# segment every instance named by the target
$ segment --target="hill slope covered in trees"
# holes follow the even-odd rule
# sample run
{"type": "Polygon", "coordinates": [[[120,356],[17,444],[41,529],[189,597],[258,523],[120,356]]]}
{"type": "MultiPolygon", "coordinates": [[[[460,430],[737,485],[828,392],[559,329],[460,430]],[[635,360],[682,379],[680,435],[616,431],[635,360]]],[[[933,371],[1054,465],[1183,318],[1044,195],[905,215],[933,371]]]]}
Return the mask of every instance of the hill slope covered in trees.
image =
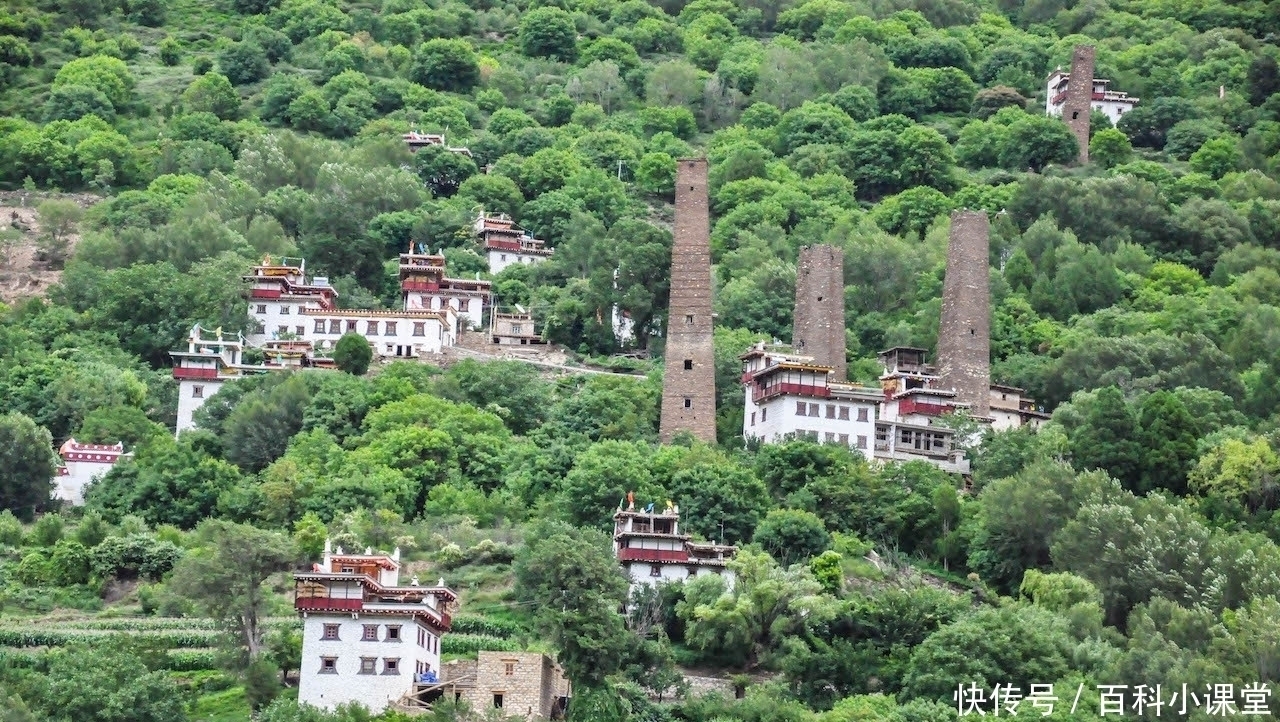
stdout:
{"type": "MultiPolygon", "coordinates": [[[[235,642],[216,660],[207,634],[176,638],[156,619],[30,637],[33,616],[64,609],[234,618],[202,591],[199,560],[239,534],[274,553],[263,569],[282,571],[314,555],[326,534],[362,546],[403,546],[416,569],[455,583],[472,618],[450,655],[488,644],[555,651],[575,679],[574,718],[584,720],[950,720],[956,685],[1055,684],[1064,700],[1086,684],[1079,720],[1097,716],[1096,684],[1190,685],[1274,683],[1280,586],[1280,459],[1280,113],[1277,2],[842,0],[468,2],[293,0],[13,0],[0,9],[0,189],[99,194],[101,203],[39,205],[39,263],[62,278],[46,295],[0,308],[0,507],[0,604],[0,695],[21,719],[128,720],[247,719],[249,704],[268,706],[260,720],[309,720],[271,682],[300,663],[286,622],[255,661],[235,642]],[[534,308],[550,340],[591,358],[622,351],[609,324],[615,304],[637,321],[636,345],[659,355],[666,303],[675,158],[703,153],[711,160],[719,445],[656,445],[659,376],[546,379],[519,363],[391,364],[366,377],[310,372],[236,381],[205,404],[197,430],[171,438],[177,399],[168,356],[195,323],[234,332],[248,324],[239,276],[264,253],[302,256],[356,308],[396,304],[395,256],[412,241],[442,250],[456,275],[486,272],[469,230],[477,206],[510,215],[557,249],[550,262],[509,268],[492,280],[500,303],[534,308]],[[797,248],[822,241],[844,249],[850,375],[870,382],[879,348],[935,345],[949,210],[991,211],[992,376],[1026,389],[1054,412],[1045,429],[989,435],[974,451],[973,492],[928,466],[870,467],[845,450],[803,442],[744,449],[736,356],[755,340],[790,337],[797,248]],[[677,500],[696,535],[747,545],[732,593],[702,581],[646,601],[644,618],[625,620],[604,529],[626,490],[645,500],[677,500]],[[1080,43],[1097,46],[1098,75],[1142,101],[1115,128],[1095,113],[1088,166],[1068,167],[1078,148],[1062,121],[1044,116],[1045,79],[1080,43]],[[89,491],[87,511],[48,512],[49,445],[73,435],[83,441],[123,440],[136,454],[89,491]],[[753,675],[745,699],[652,703],[678,664],[753,675]],[[402,132],[440,132],[473,155],[404,148],[402,132]],[[133,624],[132,642],[93,643],[133,624]],[[67,706],[68,690],[102,704],[67,706]]],[[[27,237],[8,228],[0,234],[6,264],[27,237]]],[[[292,613],[275,591],[261,613],[292,613]]]]}

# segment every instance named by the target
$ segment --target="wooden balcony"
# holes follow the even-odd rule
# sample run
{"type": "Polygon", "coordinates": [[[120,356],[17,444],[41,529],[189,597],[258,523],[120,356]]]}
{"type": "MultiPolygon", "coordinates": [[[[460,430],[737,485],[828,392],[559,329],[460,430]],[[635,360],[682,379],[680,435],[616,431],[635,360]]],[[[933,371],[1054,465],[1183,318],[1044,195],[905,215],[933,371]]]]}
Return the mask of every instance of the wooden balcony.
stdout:
{"type": "Polygon", "coordinates": [[[217,368],[196,368],[179,366],[173,368],[173,375],[175,379],[218,379],[218,372],[217,368]]]}
{"type": "Polygon", "coordinates": [[[818,398],[826,398],[830,396],[831,390],[826,386],[790,383],[780,383],[764,387],[756,387],[752,389],[752,395],[753,401],[758,403],[761,401],[783,395],[795,395],[818,398]]]}
{"type": "Polygon", "coordinates": [[[295,601],[295,609],[299,611],[360,611],[363,606],[363,599],[357,598],[311,597],[297,597],[295,601]]]}
{"type": "Polygon", "coordinates": [[[618,561],[676,562],[686,562],[690,559],[686,550],[643,549],[626,547],[618,550],[618,561]]]}

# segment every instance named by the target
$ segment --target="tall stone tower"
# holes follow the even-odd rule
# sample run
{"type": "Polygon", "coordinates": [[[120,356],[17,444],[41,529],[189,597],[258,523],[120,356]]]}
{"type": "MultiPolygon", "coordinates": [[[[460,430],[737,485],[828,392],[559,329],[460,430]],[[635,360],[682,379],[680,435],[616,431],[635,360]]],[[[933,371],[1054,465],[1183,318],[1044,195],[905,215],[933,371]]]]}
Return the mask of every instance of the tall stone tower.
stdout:
{"type": "Polygon", "coordinates": [[[990,312],[989,289],[989,221],[985,212],[964,210],[952,213],[937,349],[937,365],[940,378],[939,388],[956,390],[958,401],[969,404],[974,417],[988,417],[990,409],[990,312]]]}
{"type": "Polygon", "coordinates": [[[706,159],[685,159],[678,160],[675,192],[675,227],[672,254],[669,310],[666,334],[665,368],[659,437],[666,443],[679,431],[688,431],[696,438],[711,443],[716,441],[714,353],[713,345],[710,252],[709,248],[708,167],[706,159]]]}
{"type": "Polygon", "coordinates": [[[796,293],[793,333],[793,345],[800,354],[814,357],[816,363],[834,368],[834,379],[845,382],[847,374],[844,304],[843,253],[841,249],[826,244],[801,247],[797,267],[796,293]]]}
{"type": "Polygon", "coordinates": [[[1074,48],[1065,100],[1063,104],[1063,117],[1077,139],[1079,146],[1078,163],[1082,165],[1088,162],[1089,131],[1095,67],[1095,46],[1079,45],[1074,48]]]}

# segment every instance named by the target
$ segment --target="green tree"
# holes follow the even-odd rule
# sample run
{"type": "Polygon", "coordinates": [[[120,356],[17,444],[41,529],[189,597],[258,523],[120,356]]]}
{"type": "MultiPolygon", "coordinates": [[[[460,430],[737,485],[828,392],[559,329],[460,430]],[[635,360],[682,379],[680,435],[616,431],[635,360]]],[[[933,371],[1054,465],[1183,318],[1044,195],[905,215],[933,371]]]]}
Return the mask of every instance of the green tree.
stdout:
{"type": "Polygon", "coordinates": [[[456,39],[434,38],[420,45],[414,55],[413,65],[410,74],[411,79],[425,87],[455,92],[468,92],[480,81],[480,67],[474,50],[468,40],[456,39]]]}
{"type": "Polygon", "coordinates": [[[565,62],[573,62],[577,55],[577,32],[572,16],[558,7],[539,7],[524,14],[520,22],[519,39],[522,52],[528,57],[544,57],[556,59],[565,62]]]}
{"type": "Polygon", "coordinates": [[[206,613],[223,623],[239,640],[238,646],[247,650],[250,660],[256,660],[264,650],[263,636],[265,632],[263,619],[269,608],[270,596],[265,584],[270,575],[289,569],[297,555],[291,540],[281,534],[223,521],[208,520],[196,529],[196,538],[200,546],[186,555],[175,569],[169,586],[194,602],[206,613]]]}
{"type": "Polygon", "coordinates": [[[686,623],[686,640],[689,645],[706,652],[720,655],[747,670],[755,669],[770,658],[787,637],[800,630],[807,620],[815,622],[826,617],[831,611],[821,595],[821,587],[811,576],[807,567],[798,565],[784,570],[769,555],[746,548],[741,550],[728,565],[735,575],[732,590],[725,593],[723,580],[718,577],[708,579],[706,588],[691,589],[686,584],[686,599],[677,605],[677,612],[686,623]]]}
{"type": "Polygon", "coordinates": [[[171,36],[167,36],[158,44],[157,49],[158,56],[163,64],[170,67],[178,65],[181,60],[182,54],[182,46],[176,39],[171,36]]]}
{"type": "Polygon", "coordinates": [[[419,150],[415,155],[414,168],[432,194],[438,197],[446,197],[453,196],[464,182],[478,172],[475,162],[464,155],[452,152],[440,146],[429,146],[419,150]]]}
{"type": "Polygon", "coordinates": [[[0,470],[0,509],[8,510],[25,519],[30,519],[34,513],[49,503],[57,466],[52,446],[52,438],[47,430],[37,425],[30,417],[16,413],[0,415],[0,470]]]}
{"type": "Polygon", "coordinates": [[[1081,425],[1069,436],[1073,465],[1080,470],[1101,469],[1130,489],[1136,488],[1139,479],[1142,457],[1136,420],[1119,388],[1111,386],[1098,391],[1081,425]]]}
{"type": "Polygon", "coordinates": [[[47,674],[40,676],[28,701],[40,719],[52,722],[187,722],[186,695],[179,687],[173,684],[168,671],[151,667],[155,659],[138,645],[130,643],[124,634],[108,642],[92,646],[80,645],[54,650],[48,656],[47,674]]]}
{"type": "Polygon", "coordinates": [[[775,509],[770,511],[756,529],[752,540],[784,566],[807,561],[829,549],[831,544],[831,538],[820,518],[811,512],[794,509],[775,509]]]}
{"type": "Polygon", "coordinates": [[[1242,168],[1243,157],[1238,140],[1235,136],[1223,136],[1205,142],[1190,158],[1191,169],[1209,176],[1216,180],[1221,178],[1228,173],[1242,168]]]}
{"type": "Polygon", "coordinates": [[[79,223],[83,217],[83,210],[76,201],[52,199],[43,202],[37,207],[38,220],[40,224],[40,245],[42,252],[51,263],[58,267],[64,263],[69,251],[70,237],[77,232],[79,223]]]}
{"type": "Polygon", "coordinates": [[[628,583],[613,555],[609,538],[599,531],[575,528],[559,522],[543,521],[530,530],[515,563],[516,597],[533,609],[536,627],[559,650],[558,659],[574,684],[590,688],[598,687],[607,677],[619,669],[627,648],[636,640],[627,631],[620,610],[626,602],[628,583]]]}
{"type": "Polygon", "coordinates": [[[234,85],[246,85],[263,79],[271,72],[266,53],[262,47],[253,42],[240,42],[229,45],[218,54],[218,69],[234,85]]]}
{"type": "Polygon", "coordinates": [[[239,112],[241,101],[230,80],[224,75],[213,73],[207,73],[196,78],[182,94],[183,103],[189,112],[209,112],[223,120],[234,120],[239,112]]]}
{"type": "Polygon", "coordinates": [[[58,70],[53,82],[53,88],[71,85],[83,86],[93,88],[103,93],[118,112],[123,109],[130,103],[135,82],[124,61],[104,55],[95,55],[69,61],[58,70]]]}
{"type": "Polygon", "coordinates": [[[116,111],[109,99],[102,91],[96,88],[82,85],[64,85],[52,89],[43,107],[43,118],[45,122],[60,120],[74,121],[88,115],[94,115],[108,122],[115,121],[116,111]]]}
{"type": "Polygon", "coordinates": [[[1196,459],[1198,438],[1197,423],[1180,399],[1172,392],[1162,390],[1151,393],[1143,399],[1138,414],[1137,425],[1139,432],[1138,443],[1142,449],[1142,468],[1138,490],[1142,492],[1164,489],[1180,496],[1187,492],[1187,476],[1196,459]]]}
{"type": "Polygon", "coordinates": [[[1128,138],[1120,131],[1113,128],[1109,128],[1100,131],[1090,140],[1089,149],[1089,159],[1105,168],[1111,168],[1129,161],[1132,156],[1132,148],[1128,138]]]}
{"type": "Polygon", "coordinates": [[[352,332],[343,335],[335,345],[333,353],[334,362],[340,370],[356,376],[363,376],[367,371],[372,358],[372,349],[367,339],[357,333],[352,332]]]}

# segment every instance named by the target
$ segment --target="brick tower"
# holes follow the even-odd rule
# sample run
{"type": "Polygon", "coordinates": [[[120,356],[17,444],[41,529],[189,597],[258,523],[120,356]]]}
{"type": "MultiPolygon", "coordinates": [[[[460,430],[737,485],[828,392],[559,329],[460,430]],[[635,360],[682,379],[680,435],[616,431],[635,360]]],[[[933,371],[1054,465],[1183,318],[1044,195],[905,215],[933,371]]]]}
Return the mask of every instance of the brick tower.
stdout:
{"type": "Polygon", "coordinates": [[[843,383],[847,378],[844,307],[843,253],[841,249],[826,244],[801,247],[797,267],[796,295],[793,334],[793,345],[798,353],[813,357],[818,364],[834,368],[832,379],[843,383]]]}
{"type": "Polygon", "coordinates": [[[716,441],[714,357],[713,340],[707,173],[707,160],[686,158],[678,161],[675,194],[675,226],[671,268],[670,298],[666,340],[665,369],[661,413],[660,438],[668,443],[678,431],[687,431],[697,438],[712,444],[716,441]]]}
{"type": "Polygon", "coordinates": [[[937,349],[937,362],[940,388],[956,390],[958,402],[970,404],[972,416],[986,418],[990,413],[989,221],[985,212],[964,210],[952,213],[937,349]]]}
{"type": "Polygon", "coordinates": [[[1065,100],[1063,104],[1063,117],[1077,139],[1079,146],[1078,164],[1082,165],[1088,162],[1089,130],[1093,96],[1093,85],[1095,65],[1095,46],[1079,45],[1074,48],[1065,100]]]}

